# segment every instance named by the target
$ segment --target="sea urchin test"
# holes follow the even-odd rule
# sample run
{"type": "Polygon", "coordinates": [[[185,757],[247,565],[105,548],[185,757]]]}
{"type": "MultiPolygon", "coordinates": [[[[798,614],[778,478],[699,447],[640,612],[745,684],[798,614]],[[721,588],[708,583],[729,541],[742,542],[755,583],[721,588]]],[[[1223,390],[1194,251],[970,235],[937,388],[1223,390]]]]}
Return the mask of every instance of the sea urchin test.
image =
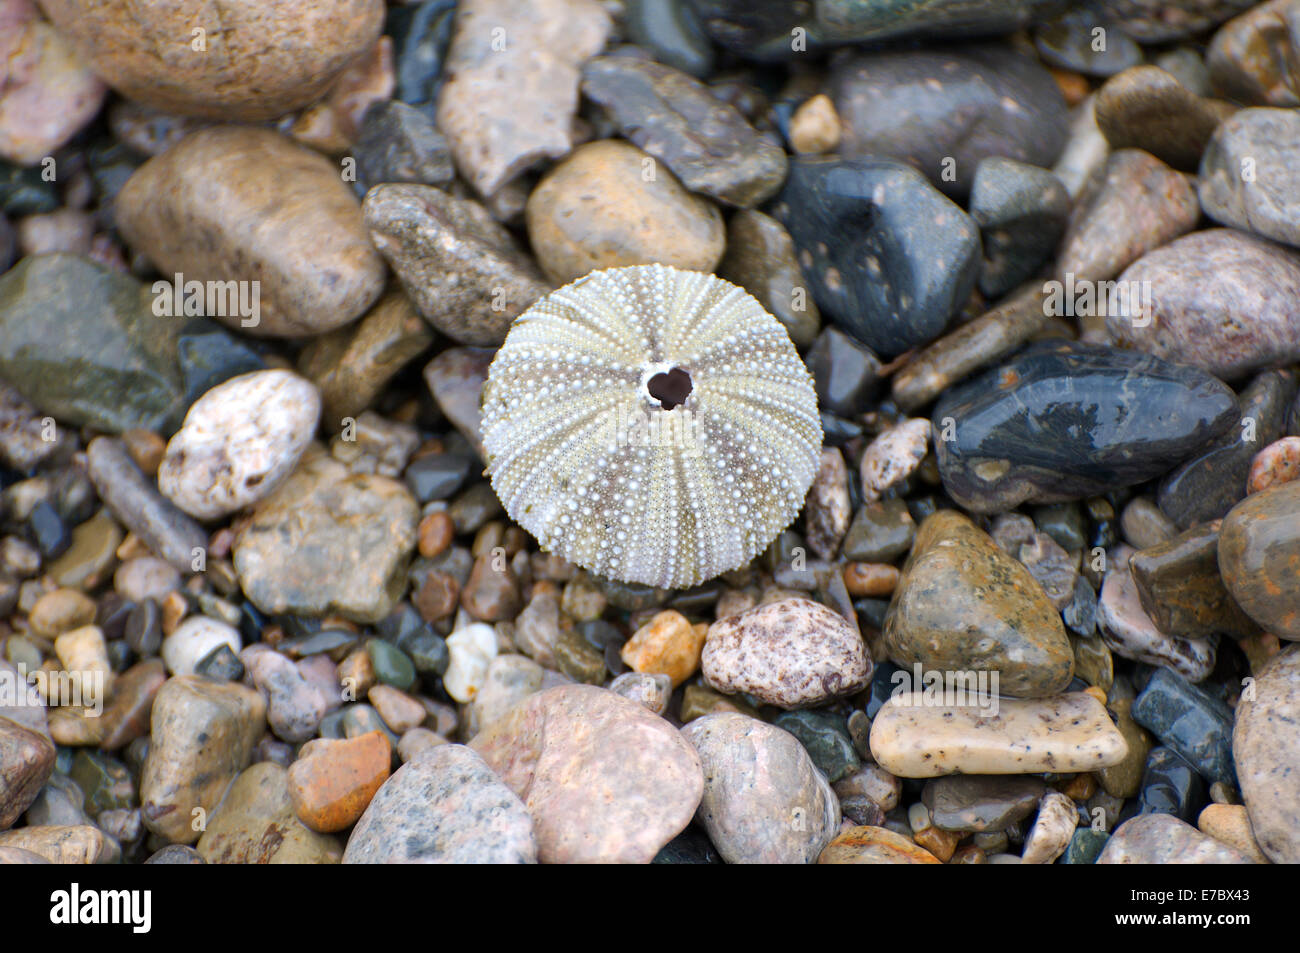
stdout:
{"type": "Polygon", "coordinates": [[[744,290],[713,276],[658,264],[596,271],[540,299],[515,321],[491,366],[484,391],[482,429],[490,479],[509,516],[547,549],[586,569],[618,580],[670,588],[686,588],[747,563],[798,515],[817,469],[823,438],[812,380],[782,325],[744,290]]]}

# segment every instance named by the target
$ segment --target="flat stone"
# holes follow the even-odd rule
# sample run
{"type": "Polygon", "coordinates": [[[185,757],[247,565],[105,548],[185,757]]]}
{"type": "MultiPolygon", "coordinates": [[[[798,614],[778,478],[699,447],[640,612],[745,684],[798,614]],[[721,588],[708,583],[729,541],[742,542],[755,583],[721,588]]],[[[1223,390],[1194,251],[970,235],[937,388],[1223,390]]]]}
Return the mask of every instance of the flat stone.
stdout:
{"type": "Polygon", "coordinates": [[[350,474],[346,467],[310,447],[296,471],[270,495],[258,503],[234,542],[234,566],[245,594],[263,611],[272,614],[325,615],[336,611],[357,622],[374,623],[388,615],[405,588],[407,561],[416,543],[417,506],[402,482],[371,474],[350,474]]]}
{"type": "Polygon", "coordinates": [[[1082,498],[1146,481],[1159,475],[1235,424],[1239,411],[1235,395],[1219,381],[1202,372],[1145,355],[1102,345],[1046,341],[1031,345],[1013,359],[949,391],[933,411],[936,458],[946,491],[963,507],[981,513],[1005,511],[1023,502],[1056,502],[1082,498]]]}
{"type": "Polygon", "coordinates": [[[1116,828],[1096,864],[1241,864],[1250,862],[1245,856],[1231,847],[1200,832],[1187,823],[1167,814],[1149,814],[1130,819],[1116,828]]]}
{"type": "Polygon", "coordinates": [[[669,167],[687,189],[739,208],[753,208],[772,196],[780,187],[788,167],[785,152],[774,139],[757,133],[736,108],[718,99],[704,84],[668,65],[628,57],[600,56],[588,61],[583,68],[582,94],[603,107],[625,137],[669,167]]]}
{"type": "Polygon", "coordinates": [[[1048,787],[1038,778],[1023,776],[951,775],[927,781],[922,791],[922,801],[930,812],[932,823],[943,830],[966,832],[1001,831],[1026,818],[1033,813],[1048,787]]]}
{"type": "Polygon", "coordinates": [[[1296,573],[1295,564],[1300,555],[1300,522],[1295,518],[1300,509],[1300,482],[1290,482],[1249,496],[1234,507],[1223,520],[1219,537],[1218,560],[1224,582],[1238,605],[1268,632],[1285,639],[1300,640],[1300,576],[1296,573]]]}
{"type": "Polygon", "coordinates": [[[1129,562],[1143,609],[1159,630],[1187,638],[1201,638],[1216,632],[1230,633],[1239,639],[1255,634],[1257,627],[1242,611],[1227,591],[1218,564],[1219,532],[1216,524],[1206,522],[1152,548],[1135,552],[1129,562]]]}
{"type": "Polygon", "coordinates": [[[706,682],[723,693],[748,692],[763,702],[790,709],[820,704],[832,698],[854,693],[869,683],[873,662],[859,633],[844,618],[821,604],[800,598],[769,603],[717,621],[709,627],[702,654],[702,668],[706,682]]]}
{"type": "Polygon", "coordinates": [[[953,510],[940,510],[922,524],[892,600],[883,631],[892,662],[907,669],[916,664],[941,672],[955,671],[997,673],[998,683],[994,691],[1014,697],[1046,697],[1065,690],[1073,674],[1073,651],[1058,614],[1030,573],[966,518],[953,510]]]}
{"type": "Polygon", "coordinates": [[[939,859],[910,839],[883,827],[864,826],[851,828],[837,835],[823,851],[818,860],[819,864],[935,864],[942,863],[939,859]]]}
{"type": "Polygon", "coordinates": [[[158,692],[152,712],[151,740],[140,783],[140,801],[145,827],[173,843],[191,844],[199,839],[198,819],[211,816],[231,780],[250,763],[254,743],[264,730],[266,704],[259,693],[238,683],[217,683],[198,676],[177,676],[167,681],[158,692]]]}
{"type": "Polygon", "coordinates": [[[1237,709],[1232,741],[1238,779],[1254,836],[1261,850],[1275,863],[1300,863],[1300,804],[1295,779],[1300,770],[1300,722],[1296,710],[1300,692],[1300,649],[1292,645],[1276,656],[1256,673],[1252,692],[1244,692],[1237,709]]]}
{"type": "Polygon", "coordinates": [[[298,0],[285,0],[221,11],[219,21],[207,23],[206,43],[212,44],[214,55],[188,55],[195,20],[195,10],[182,7],[161,9],[143,23],[129,1],[117,0],[87,8],[76,0],[43,0],[42,9],[76,50],[81,60],[124,96],[162,111],[236,122],[274,119],[316,100],[351,62],[374,45],[382,27],[384,6],[380,0],[345,0],[326,9],[298,0]]]}
{"type": "Polygon", "coordinates": [[[335,837],[310,830],[294,815],[287,769],[269,762],[261,762],[246,769],[234,780],[220,805],[213,813],[197,846],[198,852],[208,864],[315,864],[338,863],[342,855],[342,846],[335,837]]]}
{"type": "Polygon", "coordinates": [[[1074,802],[1064,794],[1054,791],[1045,795],[1040,802],[1037,816],[1029,833],[1026,837],[1021,859],[1024,864],[1051,864],[1065,852],[1079,823],[1079,812],[1074,802]]]}
{"type": "Polygon", "coordinates": [[[839,801],[800,743],[786,731],[738,713],[719,713],[695,719],[681,731],[698,753],[706,779],[697,818],[727,863],[813,863],[839,827],[839,801]]]}
{"type": "Polygon", "coordinates": [[[501,345],[512,320],[552,288],[503,225],[498,225],[482,205],[430,186],[411,184],[380,184],[371,189],[363,203],[366,226],[375,245],[394,270],[411,301],[432,327],[458,342],[479,346],[501,345]]]}
{"type": "Polygon", "coordinates": [[[958,48],[866,53],[844,59],[832,70],[828,89],[845,127],[839,153],[845,157],[874,156],[909,162],[949,195],[967,196],[980,161],[994,155],[1042,167],[1052,166],[1066,142],[1068,118],[1065,102],[1053,78],[1036,60],[1001,44],[970,44],[958,48]]]}
{"type": "Polygon", "coordinates": [[[537,862],[538,844],[527,809],[516,795],[473,750],[462,745],[444,744],[425,750],[403,766],[381,787],[349,837],[344,863],[515,864],[537,862]]]}
{"type": "Polygon", "coordinates": [[[899,777],[931,778],[949,774],[1034,774],[1042,772],[1070,773],[1095,770],[1120,762],[1127,752],[1127,744],[1096,697],[1086,693],[1066,693],[1043,699],[999,699],[997,714],[990,715],[983,707],[927,704],[920,693],[904,692],[890,699],[872,719],[871,749],[877,763],[899,777]]]}
{"type": "Polygon", "coordinates": [[[786,226],[794,242],[804,275],[820,310],[846,332],[879,354],[891,357],[937,338],[966,302],[978,276],[981,258],[978,228],[964,211],[932,186],[922,174],[900,162],[874,158],[843,159],[824,157],[792,161],[786,183],[773,206],[773,215],[786,226]]]}
{"type": "MultiPolygon", "coordinates": [[[[114,199],[116,223],[128,245],[145,255],[167,277],[180,273],[188,281],[248,282],[250,273],[260,276],[256,308],[232,307],[231,298],[252,305],[252,292],[227,286],[225,304],[210,316],[245,334],[306,338],[344,325],[361,316],[383,292],[385,270],[382,258],[370,243],[358,201],[331,161],[268,129],[230,125],[203,129],[139,168],[114,199]],[[247,222],[260,223],[250,234],[247,222]]],[[[174,290],[164,282],[163,299],[169,307],[174,290]]]]}
{"type": "Polygon", "coordinates": [[[69,426],[85,426],[111,434],[134,428],[161,430],[174,426],[182,411],[182,381],[176,359],[177,321],[161,321],[151,312],[149,291],[140,282],[87,259],[65,254],[30,256],[0,277],[0,376],[40,411],[69,426]],[[59,327],[59,334],[48,333],[49,327],[59,327]]]}
{"type": "Polygon", "coordinates": [[[1208,782],[1233,783],[1233,762],[1231,743],[1233,719],[1231,711],[1223,702],[1169,670],[1161,668],[1155,671],[1132,706],[1132,716],[1137,722],[1150,730],[1167,746],[1191,763],[1208,782]]]}
{"type": "Polygon", "coordinates": [[[36,854],[52,864],[94,864],[111,862],[116,847],[108,836],[92,825],[51,825],[46,826],[28,826],[14,830],[0,832],[0,850],[16,849],[36,854]]]}
{"type": "Polygon", "coordinates": [[[524,802],[532,816],[542,863],[588,862],[647,862],[689,822],[700,802],[704,782],[697,753],[667,722],[626,698],[593,686],[570,685],[553,688],[528,697],[506,716],[474,739],[471,746],[524,802]]]}
{"type": "Polygon", "coordinates": [[[458,5],[452,42],[443,67],[444,83],[437,102],[436,125],[449,140],[458,170],[480,195],[489,196],[541,160],[561,158],[573,148],[573,121],[578,105],[581,64],[601,50],[611,29],[610,16],[596,0],[547,0],[522,6],[509,0],[471,0],[458,5]],[[506,43],[499,48],[496,30],[505,30],[506,43]]]}

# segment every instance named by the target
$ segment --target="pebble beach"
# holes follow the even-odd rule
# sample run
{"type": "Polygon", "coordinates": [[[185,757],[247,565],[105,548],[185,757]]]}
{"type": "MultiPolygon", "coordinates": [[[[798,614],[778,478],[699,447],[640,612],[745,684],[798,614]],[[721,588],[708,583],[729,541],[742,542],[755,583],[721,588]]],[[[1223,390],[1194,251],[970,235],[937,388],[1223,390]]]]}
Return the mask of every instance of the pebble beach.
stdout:
{"type": "Polygon", "coordinates": [[[267,0],[254,4],[152,4],[144,17],[125,0],[0,0],[0,864],[1296,864],[1300,852],[1300,0],[419,0],[267,0]]]}

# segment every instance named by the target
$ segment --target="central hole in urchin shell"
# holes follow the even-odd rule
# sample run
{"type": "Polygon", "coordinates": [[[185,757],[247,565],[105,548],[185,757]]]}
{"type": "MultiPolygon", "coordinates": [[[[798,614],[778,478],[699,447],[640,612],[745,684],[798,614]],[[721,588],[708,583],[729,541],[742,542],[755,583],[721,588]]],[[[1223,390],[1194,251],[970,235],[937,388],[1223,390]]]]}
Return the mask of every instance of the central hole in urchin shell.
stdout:
{"type": "Polygon", "coordinates": [[[686,371],[678,367],[673,367],[667,371],[656,374],[649,378],[646,385],[648,393],[656,400],[660,402],[662,409],[670,411],[685,402],[692,389],[691,377],[686,371]]]}

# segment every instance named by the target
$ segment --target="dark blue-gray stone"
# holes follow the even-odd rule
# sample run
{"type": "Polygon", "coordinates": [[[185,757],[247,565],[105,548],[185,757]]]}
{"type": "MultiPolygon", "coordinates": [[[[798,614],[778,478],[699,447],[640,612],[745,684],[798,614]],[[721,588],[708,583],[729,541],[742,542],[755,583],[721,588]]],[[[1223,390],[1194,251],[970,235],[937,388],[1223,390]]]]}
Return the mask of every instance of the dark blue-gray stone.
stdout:
{"type": "Polygon", "coordinates": [[[1228,784],[1235,784],[1231,745],[1233,726],[1233,714],[1226,704],[1167,668],[1158,668],[1132,705],[1131,713],[1136,722],[1151,731],[1165,745],[1187,760],[1209,782],[1221,781],[1228,784]]]}
{"type": "Polygon", "coordinates": [[[869,400],[878,388],[881,363],[871,350],[832,326],[822,330],[804,359],[812,376],[820,407],[835,414],[850,417],[865,411],[869,400]]]}
{"type": "Polygon", "coordinates": [[[196,664],[194,673],[221,681],[237,681],[243,678],[245,669],[241,661],[228,644],[223,643],[196,664]]]}
{"type": "Polygon", "coordinates": [[[404,478],[413,495],[420,503],[449,498],[459,490],[473,469],[474,461],[469,455],[449,453],[435,453],[422,456],[411,462],[404,473],[404,478]]]}
{"type": "Polygon", "coordinates": [[[816,21],[829,38],[839,41],[875,41],[910,36],[963,39],[976,36],[1010,33],[1065,6],[1065,0],[924,0],[816,0],[816,21]]]}
{"type": "Polygon", "coordinates": [[[209,390],[230,379],[245,373],[265,369],[265,362],[256,350],[212,321],[204,318],[187,323],[182,329],[177,341],[177,356],[185,388],[185,403],[188,407],[209,390]]]}
{"type": "Polygon", "coordinates": [[[812,710],[799,710],[781,713],[771,722],[794,735],[805,748],[813,762],[832,783],[859,768],[861,761],[854,747],[844,718],[829,712],[812,710]]]}
{"type": "Polygon", "coordinates": [[[1105,832],[1086,828],[1076,829],[1059,862],[1063,864],[1094,864],[1109,840],[1109,834],[1105,832]]]}
{"type": "Polygon", "coordinates": [[[1070,603],[1062,612],[1063,621],[1071,633],[1084,637],[1092,636],[1096,631],[1096,624],[1098,597],[1096,592],[1086,578],[1081,575],[1076,579],[1073,597],[1070,603]]]}
{"type": "Polygon", "coordinates": [[[50,502],[42,500],[33,507],[27,519],[27,526],[32,540],[45,560],[52,560],[63,554],[71,546],[72,538],[69,529],[50,502]]]}
{"type": "Polygon", "coordinates": [[[806,0],[794,3],[789,0],[690,0],[704,29],[714,42],[730,52],[748,60],[767,63],[781,62],[804,57],[824,46],[823,32],[812,15],[812,5],[806,0]],[[803,50],[796,49],[796,37],[805,41],[803,50]]]}
{"type": "Polygon", "coordinates": [[[397,100],[386,100],[371,106],[365,113],[353,151],[360,179],[371,186],[383,183],[407,183],[438,185],[449,183],[454,177],[450,146],[434,125],[432,118],[424,111],[397,100]]]}
{"type": "Polygon", "coordinates": [[[1132,813],[1141,814],[1161,813],[1173,815],[1192,824],[1207,801],[1206,787],[1199,773],[1190,763],[1168,747],[1160,746],[1152,749],[1148,757],[1137,802],[1133,806],[1132,813]]]}
{"type": "Polygon", "coordinates": [[[1093,9],[1084,8],[1070,10],[1035,29],[1035,45],[1042,59],[1051,66],[1102,78],[1111,76],[1127,68],[1141,64],[1144,59],[1141,47],[1116,25],[1100,18],[1093,9]],[[1098,29],[1104,30],[1104,34],[1095,34],[1098,29]]]}
{"type": "Polygon", "coordinates": [[[890,357],[938,338],[969,298],[980,268],[981,248],[978,230],[967,214],[911,167],[886,159],[809,158],[792,162],[786,184],[773,207],[774,215],[785,225],[795,243],[801,268],[820,309],[843,330],[878,353],[890,357]]]}
{"type": "Polygon", "coordinates": [[[715,57],[711,43],[696,13],[689,0],[627,0],[624,16],[624,24],[630,40],[653,53],[657,60],[698,78],[704,78],[712,71],[715,57]]]}
{"type": "Polygon", "coordinates": [[[723,860],[705,833],[693,827],[689,827],[662,848],[650,863],[655,864],[723,864],[723,860]]]}
{"type": "Polygon", "coordinates": [[[44,181],[39,167],[26,167],[0,160],[0,210],[7,215],[15,217],[53,212],[60,206],[56,183],[44,181]]]}
{"type": "Polygon", "coordinates": [[[977,167],[968,211],[981,232],[984,259],[979,278],[980,291],[995,300],[1031,277],[1052,254],[1065,230],[1070,212],[1071,200],[1062,182],[1048,170],[1006,158],[991,157],[981,161],[977,167]]]}
{"type": "Polygon", "coordinates": [[[395,5],[389,7],[384,32],[393,38],[396,80],[395,98],[411,105],[433,104],[441,81],[442,68],[450,42],[457,0],[427,0],[421,4],[395,5]]]}
{"type": "Polygon", "coordinates": [[[1035,343],[1008,362],[952,389],[938,404],[932,417],[937,459],[945,490],[961,506],[979,513],[1005,512],[1024,502],[1058,502],[1082,498],[1141,483],[1159,476],[1235,425],[1239,414],[1236,397],[1226,385],[1198,368],[1175,365],[1149,355],[1102,345],[1063,341],[1035,343]]]}

